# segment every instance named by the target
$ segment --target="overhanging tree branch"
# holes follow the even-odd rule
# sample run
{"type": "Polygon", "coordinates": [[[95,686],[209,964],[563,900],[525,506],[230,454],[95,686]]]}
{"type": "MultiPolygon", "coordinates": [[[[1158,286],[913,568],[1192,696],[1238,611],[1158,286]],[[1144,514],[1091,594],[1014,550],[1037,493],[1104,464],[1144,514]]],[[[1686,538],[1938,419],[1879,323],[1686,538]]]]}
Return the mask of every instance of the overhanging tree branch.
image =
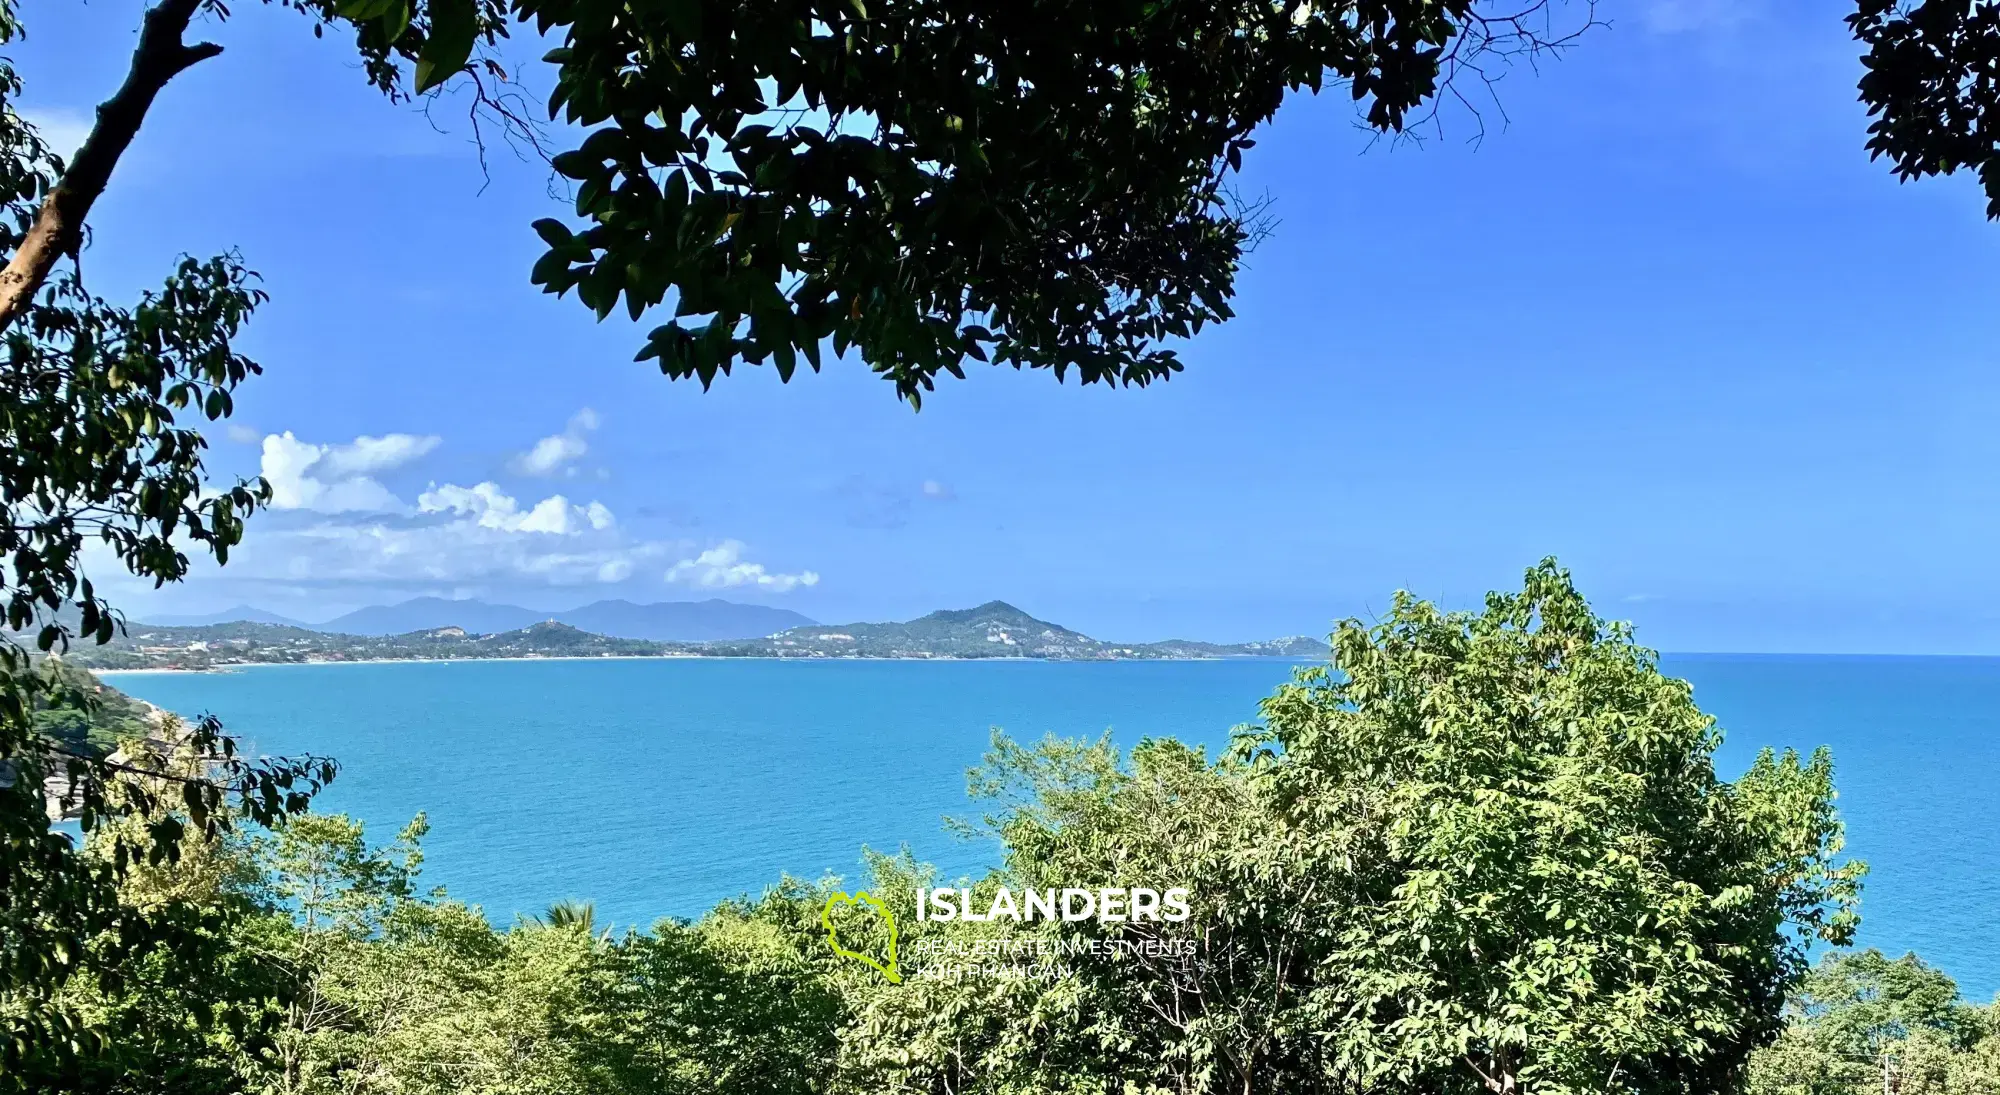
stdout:
{"type": "Polygon", "coordinates": [[[80,250],[86,216],[109,182],[113,169],[136,135],[157,93],[175,76],[195,64],[222,53],[222,46],[206,42],[189,45],[181,40],[202,0],[163,0],[147,12],[129,73],[116,93],[99,106],[92,131],[42,205],[33,224],[0,276],[0,331],[8,327],[24,313],[60,258],[80,250]]]}

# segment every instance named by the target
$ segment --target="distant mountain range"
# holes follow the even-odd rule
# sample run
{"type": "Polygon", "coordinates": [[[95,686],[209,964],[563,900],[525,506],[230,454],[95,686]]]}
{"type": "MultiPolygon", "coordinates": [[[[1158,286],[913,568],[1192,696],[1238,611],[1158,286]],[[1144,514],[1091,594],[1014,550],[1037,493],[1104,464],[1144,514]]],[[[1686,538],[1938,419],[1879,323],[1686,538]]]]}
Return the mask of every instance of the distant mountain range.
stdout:
{"type": "Polygon", "coordinates": [[[447,627],[458,627],[475,634],[487,634],[515,630],[552,618],[555,613],[537,612],[523,607],[472,600],[452,600],[435,597],[422,597],[396,604],[365,607],[315,625],[315,629],[335,633],[369,636],[386,636],[447,627]]]}
{"type": "Polygon", "coordinates": [[[1325,641],[1304,636],[1241,644],[1217,644],[1185,640],[1124,644],[1101,641],[1035,617],[1006,602],[995,600],[970,609],[936,611],[909,622],[818,625],[795,628],[763,640],[779,656],[942,657],[1024,657],[1060,659],[1179,658],[1250,656],[1291,656],[1324,653],[1325,641]]]}
{"type": "Polygon", "coordinates": [[[239,605],[219,612],[195,615],[167,615],[148,618],[144,623],[151,626],[197,627],[236,622],[251,622],[304,628],[313,626],[301,621],[247,605],[239,605]]]}
{"type": "MultiPolygon", "coordinates": [[[[238,664],[417,659],[592,657],[947,658],[1040,658],[1070,660],[1174,659],[1259,656],[1325,657],[1325,641],[1303,636],[1244,644],[1217,644],[1183,640],[1128,644],[1104,642],[1032,616],[1006,602],[994,601],[973,608],[935,612],[908,622],[819,625],[808,622],[763,636],[690,640],[611,635],[552,619],[486,632],[459,623],[422,627],[391,635],[313,629],[291,624],[246,621],[187,626],[134,624],[107,646],[74,645],[67,660],[96,668],[215,668],[238,664]]],[[[773,619],[750,612],[798,614],[715,601],[692,604],[637,605],[605,601],[561,615],[588,618],[587,612],[621,628],[722,628],[740,621],[773,619]]],[[[431,601],[406,603],[414,619],[448,605],[459,619],[474,617],[463,609],[478,602],[431,601]]],[[[349,626],[370,628],[389,616],[363,617],[349,626]]],[[[327,629],[360,613],[321,625],[327,629]]],[[[502,612],[490,619],[511,622],[502,612]]],[[[481,605],[502,611],[512,606],[481,605]]]]}
{"type": "Polygon", "coordinates": [[[556,621],[593,633],[622,638],[692,642],[764,637],[792,628],[812,626],[816,621],[793,610],[710,599],[705,601],[638,604],[623,600],[603,600],[553,616],[556,621]]]}
{"type": "Polygon", "coordinates": [[[248,622],[299,628],[325,633],[374,637],[399,635],[455,627],[477,636],[524,629],[540,622],[554,621],[595,634],[614,638],[674,642],[696,642],[761,638],[789,628],[812,625],[815,621],[792,610],[716,600],[643,604],[622,600],[604,600],[569,610],[550,613],[507,604],[425,597],[390,605],[363,608],[314,625],[247,606],[202,616],[169,616],[146,620],[146,626],[199,627],[248,622]]]}

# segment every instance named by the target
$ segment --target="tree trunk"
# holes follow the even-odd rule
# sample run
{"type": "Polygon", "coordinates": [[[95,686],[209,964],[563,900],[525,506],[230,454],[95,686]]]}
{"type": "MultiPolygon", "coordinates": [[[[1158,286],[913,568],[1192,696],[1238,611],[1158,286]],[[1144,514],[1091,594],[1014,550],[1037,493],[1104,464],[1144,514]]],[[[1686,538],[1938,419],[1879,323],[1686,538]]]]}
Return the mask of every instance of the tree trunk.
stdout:
{"type": "Polygon", "coordinates": [[[102,194],[116,164],[137,133],[157,93],[172,78],[194,64],[223,52],[221,47],[212,43],[183,44],[182,37],[202,0],[163,0],[147,12],[128,76],[115,94],[98,107],[93,129],[43,203],[30,228],[0,274],[0,332],[25,313],[60,258],[80,251],[85,220],[96,199],[102,194]]]}
{"type": "Polygon", "coordinates": [[[1483,1067],[1470,1056],[1463,1057],[1464,1062],[1477,1073],[1486,1089],[1493,1095],[1516,1095],[1517,1087],[1516,1071],[1513,1066],[1512,1054],[1504,1052],[1488,1059],[1487,1066],[1483,1067]]]}

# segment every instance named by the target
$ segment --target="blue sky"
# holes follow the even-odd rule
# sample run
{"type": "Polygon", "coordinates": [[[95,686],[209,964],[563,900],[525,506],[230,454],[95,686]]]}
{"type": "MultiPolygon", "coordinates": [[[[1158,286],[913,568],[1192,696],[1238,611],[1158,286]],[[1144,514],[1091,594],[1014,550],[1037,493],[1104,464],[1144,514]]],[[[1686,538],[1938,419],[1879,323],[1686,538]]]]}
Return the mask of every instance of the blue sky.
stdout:
{"type": "MultiPolygon", "coordinates": [[[[553,609],[613,595],[645,601],[713,596],[786,605],[826,621],[899,618],[997,597],[1100,637],[1245,639],[1326,630],[1335,617],[1379,611],[1398,586],[1461,605],[1556,554],[1606,615],[1634,620],[1644,641],[1667,650],[2000,652],[2000,375],[2000,237],[1970,179],[1900,185],[1865,157],[1855,55],[1834,8],[1801,0],[1607,0],[1599,30],[1559,62],[1508,74],[1482,143],[1462,115],[1420,146],[1371,144],[1343,94],[1291,100],[1248,159],[1246,189],[1270,192],[1280,223],[1239,282],[1238,319],[1188,343],[1184,376],[1148,391],[1086,388],[996,369],[947,384],[915,415],[858,364],[784,385],[753,368],[705,392],[630,361],[645,329],[537,293],[526,278],[540,247],[528,222],[562,212],[543,167],[494,153],[485,186],[459,103],[395,108],[368,90],[349,55],[290,13],[247,2],[210,34],[228,49],[168,87],[97,212],[85,268],[96,291],[122,299],[164,274],[174,255],[239,247],[273,296],[244,341],[268,371],[241,391],[235,429],[213,436],[219,475],[276,473],[288,508],[261,515],[232,565],[165,592],[119,590],[130,613],[204,611],[244,601],[310,619],[417,594],[480,596],[553,609]]],[[[25,0],[24,107],[59,138],[73,134],[122,75],[140,8],[134,0],[25,0]]]]}

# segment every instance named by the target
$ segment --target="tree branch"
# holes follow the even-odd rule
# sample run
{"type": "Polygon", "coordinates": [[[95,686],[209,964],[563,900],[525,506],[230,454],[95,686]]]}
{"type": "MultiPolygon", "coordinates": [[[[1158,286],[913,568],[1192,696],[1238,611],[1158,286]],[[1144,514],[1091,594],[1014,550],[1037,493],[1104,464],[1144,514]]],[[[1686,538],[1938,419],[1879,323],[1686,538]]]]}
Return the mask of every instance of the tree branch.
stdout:
{"type": "Polygon", "coordinates": [[[213,787],[223,791],[232,791],[236,789],[235,785],[197,776],[187,776],[164,771],[146,768],[74,751],[51,743],[44,743],[45,750],[52,754],[112,771],[138,776],[158,779],[183,785],[213,787]]]}
{"type": "Polygon", "coordinates": [[[172,78],[193,65],[222,53],[222,47],[212,43],[183,44],[182,37],[203,0],[163,0],[147,12],[129,73],[116,93],[98,107],[91,132],[43,203],[22,244],[0,272],[0,332],[17,320],[26,310],[60,258],[80,251],[84,222],[96,199],[102,194],[117,163],[137,133],[156,95],[172,78]]]}

